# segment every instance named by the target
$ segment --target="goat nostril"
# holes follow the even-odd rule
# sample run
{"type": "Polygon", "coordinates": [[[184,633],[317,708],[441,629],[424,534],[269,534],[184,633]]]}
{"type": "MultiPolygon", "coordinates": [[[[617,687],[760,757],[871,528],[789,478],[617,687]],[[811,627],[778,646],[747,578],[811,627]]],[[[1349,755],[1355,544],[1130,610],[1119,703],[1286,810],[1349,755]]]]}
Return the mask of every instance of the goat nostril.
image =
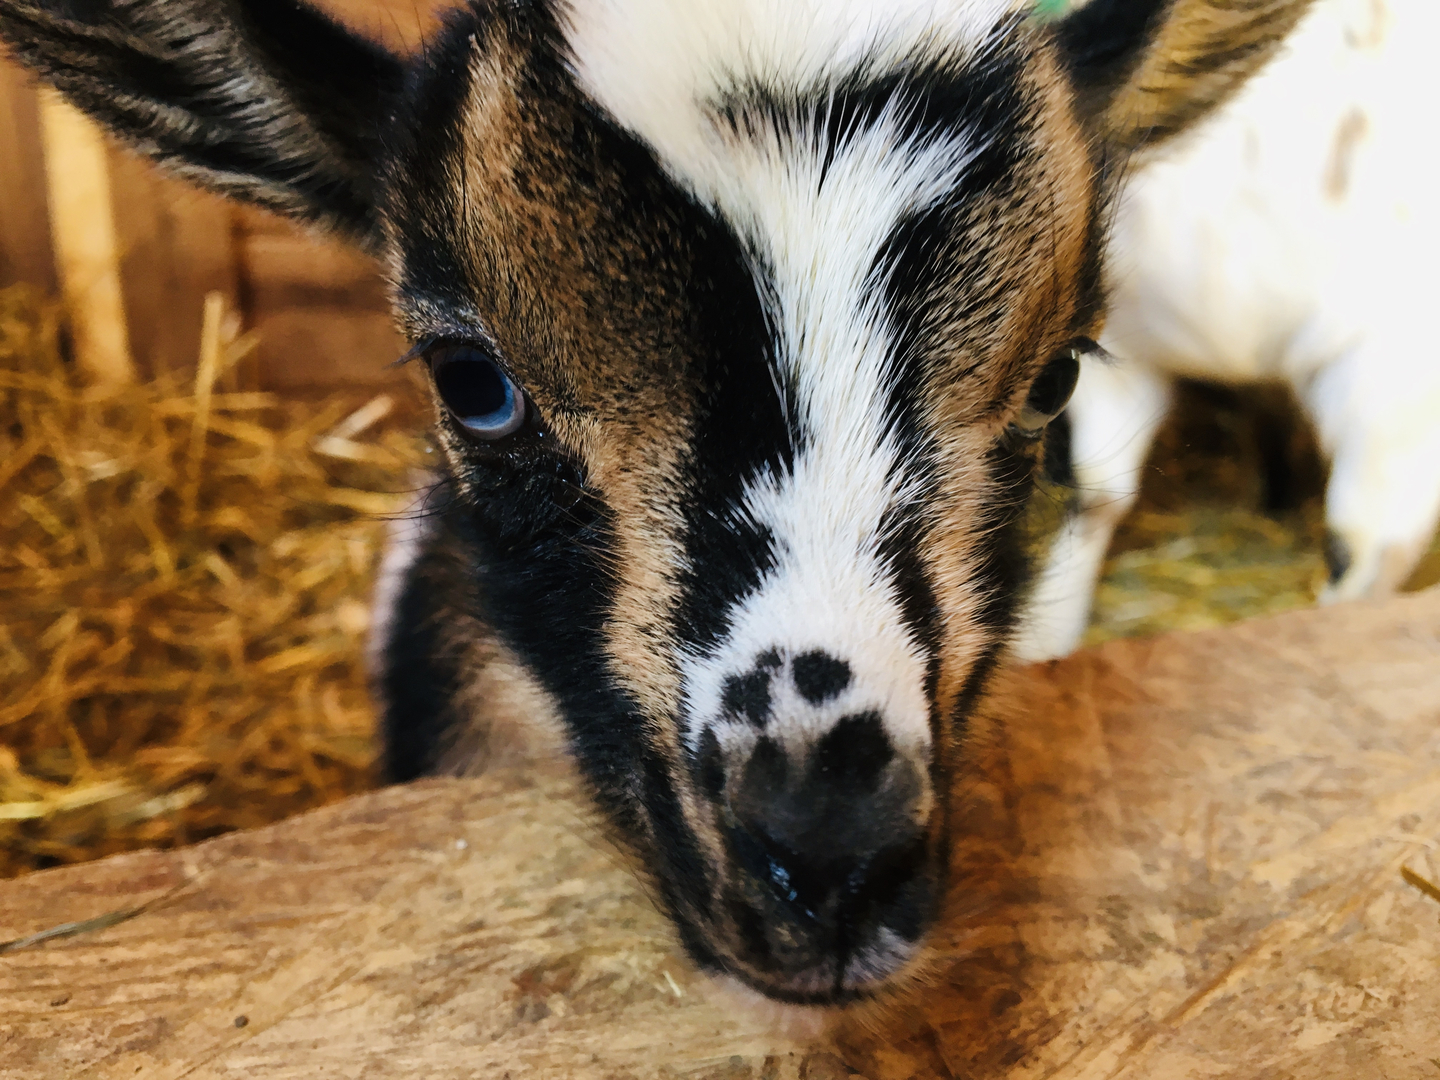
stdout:
{"type": "Polygon", "coordinates": [[[868,913],[885,912],[885,924],[908,941],[919,937],[927,916],[926,897],[914,898],[913,884],[925,874],[928,862],[928,852],[925,835],[917,832],[909,841],[883,849],[854,872],[848,881],[844,906],[850,918],[864,918],[868,913]]]}
{"type": "Polygon", "coordinates": [[[852,679],[851,667],[846,662],[817,649],[796,657],[791,666],[796,690],[812,705],[819,705],[839,695],[848,687],[852,679]]]}
{"type": "Polygon", "coordinates": [[[768,736],[762,736],[757,742],[744,768],[735,796],[735,802],[738,808],[749,808],[754,812],[762,812],[776,803],[785,789],[789,771],[788,759],[784,750],[776,740],[768,736]]]}
{"type": "Polygon", "coordinates": [[[925,833],[917,831],[869,855],[823,861],[794,850],[767,834],[759,823],[744,823],[729,832],[733,855],[755,884],[794,915],[813,924],[852,925],[883,923],[907,940],[916,940],[927,917],[928,891],[916,885],[924,878],[929,859],[925,833]]]}
{"type": "Polygon", "coordinates": [[[757,728],[763,729],[770,717],[771,705],[770,672],[761,666],[746,674],[727,678],[722,689],[722,705],[729,714],[742,716],[757,728]]]}
{"type": "Polygon", "coordinates": [[[823,784],[858,794],[867,794],[874,791],[884,771],[894,757],[894,750],[877,711],[868,711],[844,717],[821,739],[815,751],[812,768],[823,784]]]}
{"type": "Polygon", "coordinates": [[[697,784],[710,799],[717,800],[723,792],[725,784],[725,775],[722,751],[717,735],[712,728],[707,728],[702,735],[692,762],[693,773],[697,784]]]}
{"type": "Polygon", "coordinates": [[[764,887],[793,911],[813,921],[818,918],[817,909],[843,879],[843,874],[817,873],[796,853],[774,839],[757,823],[743,823],[731,833],[732,848],[738,861],[755,881],[764,887]]]}

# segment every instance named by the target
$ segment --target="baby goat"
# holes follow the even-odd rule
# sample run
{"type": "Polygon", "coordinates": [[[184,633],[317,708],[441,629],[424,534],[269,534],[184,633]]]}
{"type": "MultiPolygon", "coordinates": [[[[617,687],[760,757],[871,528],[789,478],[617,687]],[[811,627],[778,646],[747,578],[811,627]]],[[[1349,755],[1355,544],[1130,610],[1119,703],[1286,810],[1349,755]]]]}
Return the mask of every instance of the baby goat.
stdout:
{"type": "Polygon", "coordinates": [[[491,726],[513,715],[557,723],[602,807],[640,854],[691,956],[782,1001],[838,1002],[880,989],[914,958],[945,887],[946,796],[968,717],[1011,633],[1028,572],[1017,528],[1047,424],[1063,407],[1102,315],[1102,251],[1112,189],[1128,157],[1225,99],[1298,19],[1306,0],[1097,0],[1064,19],[1039,19],[1019,0],[484,0],[456,13],[420,58],[407,64],[292,0],[0,0],[0,33],[21,59],[133,145],[192,180],[339,232],[385,260],[398,321],[432,375],[444,477],[409,546],[394,552],[379,676],[389,768],[396,779],[481,768],[491,726]]]}
{"type": "Polygon", "coordinates": [[[1068,411],[1078,506],[1055,542],[1018,649],[1037,659],[1073,650],[1087,622],[1094,585],[1114,527],[1135,499],[1146,453],[1166,410],[1173,378],[1189,376],[1236,383],[1266,380],[1288,383],[1314,425],[1332,469],[1326,496],[1328,601],[1388,593],[1401,585],[1428,544],[1440,515],[1440,367],[1428,310],[1440,280],[1430,263],[1440,242],[1440,218],[1429,186],[1435,167],[1429,100],[1420,92],[1428,43],[1440,30],[1440,7],[1429,0],[1321,0],[1307,15],[1279,57],[1216,115],[1136,169],[1120,201],[1108,253],[1111,306],[1102,342],[1116,362],[1087,365],[1068,411]]]}

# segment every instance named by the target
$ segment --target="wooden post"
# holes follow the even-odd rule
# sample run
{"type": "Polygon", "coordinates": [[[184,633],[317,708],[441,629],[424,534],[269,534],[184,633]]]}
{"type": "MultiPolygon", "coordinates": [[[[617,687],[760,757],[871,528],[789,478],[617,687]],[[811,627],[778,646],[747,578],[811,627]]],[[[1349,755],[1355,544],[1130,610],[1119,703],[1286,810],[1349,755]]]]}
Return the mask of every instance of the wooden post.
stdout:
{"type": "Polygon", "coordinates": [[[0,287],[24,282],[46,295],[58,290],[45,196],[44,164],[34,80],[16,64],[0,56],[0,148],[3,164],[0,168],[0,287]]]}
{"type": "Polygon", "coordinates": [[[96,126],[57,92],[46,87],[40,93],[40,113],[55,260],[71,328],[76,362],[97,383],[114,385],[135,381],[135,367],[131,356],[122,295],[111,196],[106,141],[96,126]]]}

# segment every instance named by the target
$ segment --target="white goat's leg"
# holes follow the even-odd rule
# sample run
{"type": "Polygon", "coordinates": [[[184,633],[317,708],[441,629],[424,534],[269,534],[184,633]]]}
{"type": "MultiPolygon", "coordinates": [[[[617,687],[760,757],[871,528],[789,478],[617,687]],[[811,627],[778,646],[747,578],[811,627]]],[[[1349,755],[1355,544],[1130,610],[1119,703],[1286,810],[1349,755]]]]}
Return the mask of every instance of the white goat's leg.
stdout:
{"type": "Polygon", "coordinates": [[[1087,362],[1067,411],[1071,427],[1071,455],[1077,491],[1077,505],[1053,538],[1046,563],[1031,593],[1013,651],[1020,659],[1039,660],[1066,655],[1077,647],[1089,620],[1095,587],[1113,531],[1132,505],[1139,490],[1142,467],[1153,438],[1169,407],[1171,387],[1168,377],[1142,365],[1117,359],[1109,363],[1087,362]]]}
{"type": "Polygon", "coordinates": [[[1390,348],[1374,338],[1321,371],[1300,393],[1331,459],[1331,474],[1326,493],[1327,557],[1332,580],[1322,594],[1321,603],[1391,594],[1403,584],[1430,542],[1440,518],[1440,366],[1433,355],[1413,345],[1424,337],[1400,341],[1389,335],[1390,348]]]}

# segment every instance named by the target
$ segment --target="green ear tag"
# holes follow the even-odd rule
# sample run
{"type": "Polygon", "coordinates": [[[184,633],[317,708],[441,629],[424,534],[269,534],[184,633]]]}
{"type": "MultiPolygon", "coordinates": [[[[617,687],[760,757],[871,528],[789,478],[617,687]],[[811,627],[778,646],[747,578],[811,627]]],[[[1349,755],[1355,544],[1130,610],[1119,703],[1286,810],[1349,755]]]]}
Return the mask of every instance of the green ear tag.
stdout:
{"type": "Polygon", "coordinates": [[[1035,0],[1034,8],[1036,16],[1042,20],[1046,20],[1060,18],[1068,12],[1069,0],[1035,0]]]}

